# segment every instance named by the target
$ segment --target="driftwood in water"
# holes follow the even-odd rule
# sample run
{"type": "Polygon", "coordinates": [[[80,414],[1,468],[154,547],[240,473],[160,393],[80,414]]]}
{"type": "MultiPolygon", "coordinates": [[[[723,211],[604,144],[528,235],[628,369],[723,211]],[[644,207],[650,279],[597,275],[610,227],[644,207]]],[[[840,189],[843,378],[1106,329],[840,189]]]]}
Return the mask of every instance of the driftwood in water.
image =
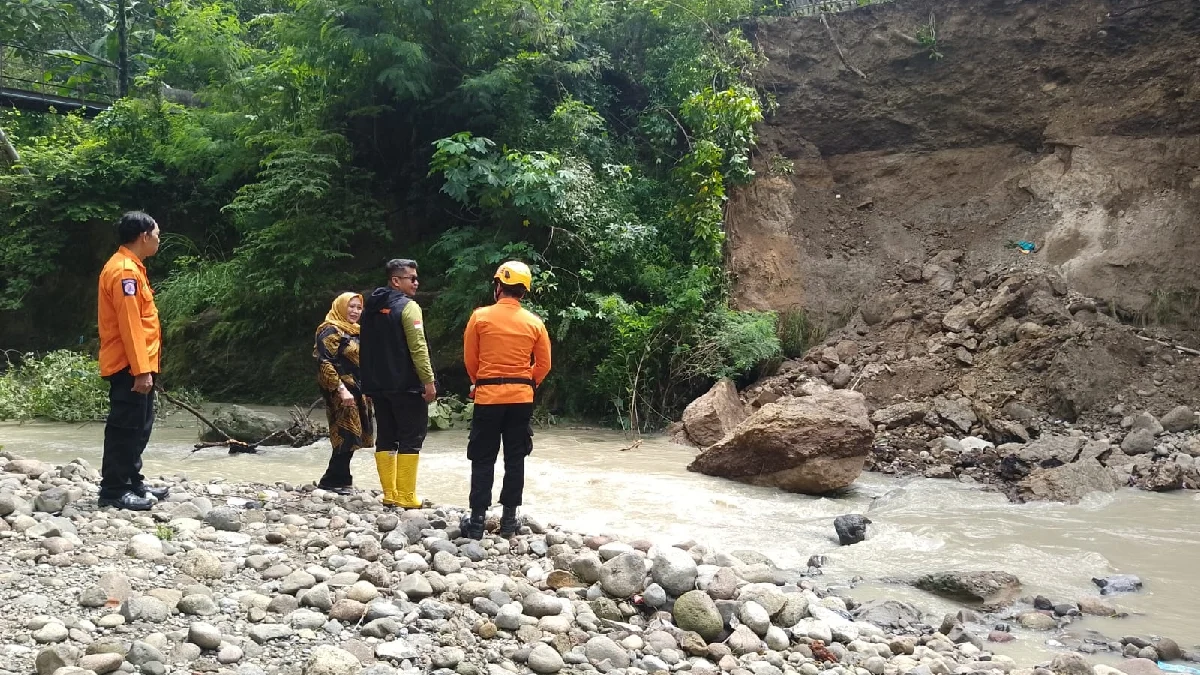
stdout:
{"type": "Polygon", "coordinates": [[[289,412],[293,422],[288,428],[274,432],[256,442],[248,443],[233,438],[229,433],[222,429],[194,407],[175,398],[161,388],[157,388],[158,393],[169,402],[190,413],[204,424],[218,433],[225,440],[219,441],[202,441],[195,444],[193,452],[203,449],[217,447],[227,447],[230,454],[248,453],[252,454],[257,453],[260,445],[280,437],[289,438],[293,448],[311,444],[328,436],[328,431],[310,419],[310,415],[323,400],[318,398],[310,407],[306,413],[296,406],[289,412]]]}

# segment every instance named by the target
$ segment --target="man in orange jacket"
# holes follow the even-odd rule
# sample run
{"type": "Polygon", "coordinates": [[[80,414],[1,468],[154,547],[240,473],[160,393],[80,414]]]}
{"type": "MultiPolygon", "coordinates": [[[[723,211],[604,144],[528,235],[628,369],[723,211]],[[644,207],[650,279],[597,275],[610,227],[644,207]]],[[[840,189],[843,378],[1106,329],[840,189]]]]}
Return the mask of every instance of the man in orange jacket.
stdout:
{"type": "Polygon", "coordinates": [[[154,502],[149,498],[164,499],[168,488],[152,488],[144,484],[141,458],[150,436],[154,419],[153,385],[160,368],[161,333],[158,315],[143,261],[158,251],[161,231],[154,219],[142,212],[128,212],[120,218],[117,228],[121,246],[106,263],[99,276],[98,293],[99,361],[100,373],[110,384],[110,408],[105,429],[99,505],[135,510],[149,510],[154,502]]]}
{"type": "Polygon", "coordinates": [[[460,523],[464,536],[482,539],[486,512],[491,503],[495,464],[503,440],[504,476],[499,501],[504,506],[499,530],[502,537],[515,535],[519,527],[517,507],[521,505],[524,483],[524,459],[532,450],[531,420],[535,390],[551,369],[551,345],[545,326],[539,318],[521,306],[520,301],[531,289],[532,278],[529,266],[513,260],[500,266],[493,278],[495,304],[475,310],[467,325],[464,336],[464,363],[474,391],[474,406],[467,452],[472,468],[469,500],[471,515],[460,523]]]}

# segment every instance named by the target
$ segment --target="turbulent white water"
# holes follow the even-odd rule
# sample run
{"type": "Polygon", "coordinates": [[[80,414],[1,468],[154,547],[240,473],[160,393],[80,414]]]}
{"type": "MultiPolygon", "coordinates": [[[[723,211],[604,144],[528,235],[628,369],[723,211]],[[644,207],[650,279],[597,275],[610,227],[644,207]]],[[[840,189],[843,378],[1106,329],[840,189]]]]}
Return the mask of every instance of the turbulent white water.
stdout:
{"type": "MultiPolygon", "coordinates": [[[[694,540],[726,550],[745,548],[761,551],[783,566],[802,567],[813,553],[829,557],[825,582],[842,585],[857,576],[865,580],[851,594],[860,599],[887,597],[908,601],[930,612],[953,612],[958,606],[905,586],[878,580],[949,569],[1002,570],[1017,574],[1029,594],[1042,593],[1058,603],[1097,593],[1091,577],[1117,573],[1138,574],[1147,585],[1142,593],[1115,597],[1114,604],[1131,614],[1125,619],[1089,618],[1071,625],[1075,635],[1093,630],[1109,637],[1163,635],[1190,649],[1200,638],[1200,599],[1195,592],[1200,548],[1200,495],[1180,493],[1162,495],[1130,490],[1091,498],[1081,505],[1041,504],[1013,505],[1001,496],[947,480],[895,479],[866,473],[846,496],[832,499],[793,495],[686,472],[693,450],[648,437],[634,450],[622,451],[629,441],[616,432],[555,429],[536,432],[534,454],[528,459],[525,513],[585,533],[609,533],[667,543],[694,540]],[[832,519],[844,513],[867,513],[873,522],[869,540],[850,547],[837,546],[832,519]]],[[[320,477],[329,454],[326,443],[299,449],[267,448],[257,455],[227,455],[222,448],[192,452],[196,426],[178,418],[158,425],[145,457],[147,475],[184,474],[193,479],[305,483],[320,477]]],[[[15,454],[61,463],[80,456],[99,466],[103,425],[0,424],[0,444],[15,454]]],[[[466,432],[431,432],[421,457],[419,495],[439,503],[466,504],[469,465],[465,457],[466,432]]],[[[1054,634],[1018,632],[1018,642],[994,648],[1029,662],[1045,658],[1054,634]]],[[[379,488],[370,451],[357,455],[352,465],[359,488],[379,488]]]]}

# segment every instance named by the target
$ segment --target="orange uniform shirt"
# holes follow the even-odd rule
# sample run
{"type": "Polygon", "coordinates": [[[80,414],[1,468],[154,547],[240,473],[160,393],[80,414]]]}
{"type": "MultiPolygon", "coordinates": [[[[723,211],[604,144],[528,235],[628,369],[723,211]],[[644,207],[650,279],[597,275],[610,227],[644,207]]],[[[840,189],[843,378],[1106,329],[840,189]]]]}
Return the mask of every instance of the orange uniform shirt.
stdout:
{"type": "MultiPolygon", "coordinates": [[[[489,378],[520,378],[531,379],[540,386],[551,368],[551,348],[549,336],[543,323],[537,316],[522,307],[517,299],[501,298],[493,305],[474,310],[464,333],[464,362],[467,373],[472,383],[489,378]]],[[[492,404],[533,403],[534,389],[526,384],[507,383],[477,386],[475,393],[475,403],[485,405],[492,404]]]]}
{"type": "Polygon", "coordinates": [[[141,260],[123,245],[108,261],[100,273],[98,287],[98,321],[100,342],[99,363],[101,376],[111,375],[128,367],[134,376],[150,373],[158,373],[160,369],[161,331],[158,315],[144,265],[141,260]]]}

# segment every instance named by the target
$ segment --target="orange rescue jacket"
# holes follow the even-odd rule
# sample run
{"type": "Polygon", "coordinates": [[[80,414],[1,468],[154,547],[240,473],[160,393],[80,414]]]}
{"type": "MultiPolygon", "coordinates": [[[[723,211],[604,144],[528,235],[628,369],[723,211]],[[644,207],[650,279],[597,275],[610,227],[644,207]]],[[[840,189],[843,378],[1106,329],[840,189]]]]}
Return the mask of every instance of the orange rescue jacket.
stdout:
{"type": "Polygon", "coordinates": [[[108,261],[100,273],[98,287],[98,322],[100,342],[99,363],[101,376],[109,376],[128,367],[134,376],[160,372],[161,331],[157,311],[143,262],[123,245],[108,261]]]}
{"type": "Polygon", "coordinates": [[[476,309],[470,318],[464,334],[464,364],[470,380],[476,385],[475,404],[533,403],[535,385],[541,384],[551,368],[551,348],[549,336],[543,323],[537,316],[522,307],[517,299],[501,298],[494,305],[476,309]],[[491,383],[487,381],[496,379],[513,380],[518,382],[491,383]]]}

